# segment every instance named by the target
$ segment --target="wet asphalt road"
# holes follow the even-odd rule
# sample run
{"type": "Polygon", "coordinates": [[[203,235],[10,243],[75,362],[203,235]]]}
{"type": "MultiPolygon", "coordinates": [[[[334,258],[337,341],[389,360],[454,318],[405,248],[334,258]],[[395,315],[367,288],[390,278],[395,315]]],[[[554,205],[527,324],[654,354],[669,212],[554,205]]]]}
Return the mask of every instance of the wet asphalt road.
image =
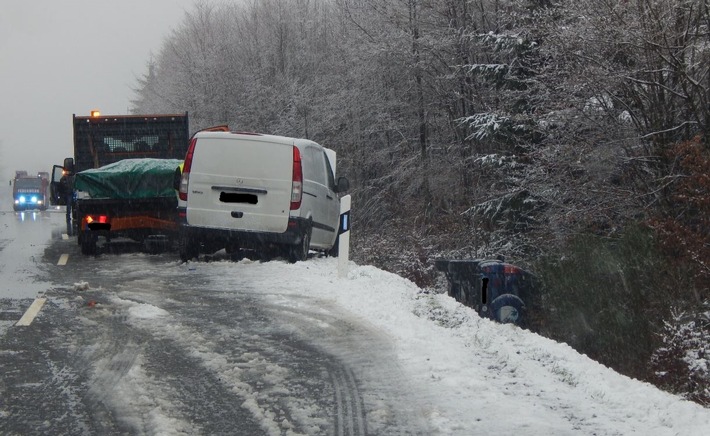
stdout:
{"type": "MultiPolygon", "coordinates": [[[[0,298],[0,375],[0,434],[7,435],[163,435],[167,434],[244,435],[320,435],[427,434],[420,421],[408,413],[405,380],[394,362],[387,336],[363,326],[336,307],[306,298],[291,305],[273,304],[269,290],[259,289],[259,280],[234,278],[225,288],[223,277],[217,289],[204,262],[183,265],[175,252],[149,256],[132,243],[114,243],[97,256],[82,257],[75,238],[62,239],[63,217],[59,213],[40,224],[50,239],[39,246],[42,257],[25,270],[43,284],[46,303],[30,327],[14,326],[34,298],[0,298]],[[57,264],[64,254],[67,263],[57,264]]],[[[17,244],[22,236],[6,230],[0,237],[2,250],[17,244]]],[[[16,217],[7,214],[0,217],[0,224],[16,217]]],[[[246,267],[235,262],[234,269],[246,267]]],[[[17,274],[6,270],[3,275],[17,274]]]]}

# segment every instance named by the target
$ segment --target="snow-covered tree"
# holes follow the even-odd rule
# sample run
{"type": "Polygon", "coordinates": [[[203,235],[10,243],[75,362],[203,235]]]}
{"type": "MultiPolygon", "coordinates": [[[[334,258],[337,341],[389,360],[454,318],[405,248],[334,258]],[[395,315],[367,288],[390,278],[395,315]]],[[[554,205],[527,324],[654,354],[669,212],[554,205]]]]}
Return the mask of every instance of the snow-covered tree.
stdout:
{"type": "MultiPolygon", "coordinates": [[[[425,286],[435,283],[431,258],[443,255],[483,257],[501,253],[525,266],[576,264],[575,242],[588,237],[600,242],[599,252],[622,252],[634,257],[628,232],[652,222],[657,233],[653,242],[662,249],[674,239],[660,239],[657,234],[674,235],[670,223],[688,230],[701,220],[698,205],[709,195],[700,189],[680,200],[686,188],[680,180],[701,180],[702,171],[681,171],[677,144],[698,137],[697,149],[707,148],[710,74],[707,1],[668,0],[252,0],[247,2],[199,3],[150,60],[136,88],[134,112],[190,112],[191,130],[226,123],[233,129],[311,138],[339,152],[338,173],[350,177],[353,199],[353,257],[401,273],[425,286]],[[676,206],[682,206],[683,215],[671,215],[676,206]]],[[[687,298],[672,289],[672,280],[660,280],[652,301],[641,299],[634,317],[652,312],[654,319],[670,319],[666,297],[687,298]]],[[[682,262],[707,265],[702,244],[688,245],[686,261],[655,263],[652,267],[670,277],[681,277],[682,262]]],[[[657,325],[641,322],[630,323],[637,332],[604,331],[607,339],[637,334],[649,339],[637,355],[648,355],[657,325]]],[[[650,258],[638,255],[619,276],[640,277],[635,268],[650,258]]],[[[584,313],[589,325],[624,327],[590,313],[584,313]]],[[[612,284],[614,267],[604,264],[595,273],[612,284]]],[[[549,311],[583,301],[561,302],[549,296],[549,311]]],[[[607,364],[621,366],[612,352],[600,354],[607,364]]],[[[576,285],[591,277],[581,273],[567,278],[576,285]]],[[[602,342],[577,345],[599,350],[602,342]]],[[[639,296],[638,291],[627,287],[628,295],[639,296]]]]}

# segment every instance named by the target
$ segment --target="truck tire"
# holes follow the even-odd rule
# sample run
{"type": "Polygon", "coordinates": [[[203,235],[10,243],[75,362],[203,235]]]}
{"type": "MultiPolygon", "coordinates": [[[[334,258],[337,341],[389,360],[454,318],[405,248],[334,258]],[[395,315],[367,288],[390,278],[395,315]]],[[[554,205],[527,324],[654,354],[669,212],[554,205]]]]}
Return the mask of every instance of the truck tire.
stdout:
{"type": "Polygon", "coordinates": [[[524,324],[525,304],[519,297],[512,294],[505,294],[497,297],[490,305],[491,315],[493,319],[501,323],[512,323],[520,326],[524,324]]]}
{"type": "Polygon", "coordinates": [[[87,255],[92,255],[96,254],[97,250],[97,241],[98,237],[89,231],[82,231],[79,237],[81,249],[82,254],[87,255]]]}
{"type": "Polygon", "coordinates": [[[310,248],[311,232],[311,227],[309,226],[304,230],[299,243],[292,245],[288,247],[288,257],[290,262],[293,263],[307,260],[310,248]]]}

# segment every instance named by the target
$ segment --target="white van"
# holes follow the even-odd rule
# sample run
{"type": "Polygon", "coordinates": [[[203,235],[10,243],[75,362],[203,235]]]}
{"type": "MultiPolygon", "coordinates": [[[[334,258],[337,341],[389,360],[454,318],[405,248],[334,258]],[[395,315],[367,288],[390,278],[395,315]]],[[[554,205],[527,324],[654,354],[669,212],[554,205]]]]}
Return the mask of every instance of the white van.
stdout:
{"type": "Polygon", "coordinates": [[[187,153],[179,186],[180,254],[183,260],[194,258],[201,252],[211,253],[225,248],[229,254],[246,249],[271,254],[283,254],[292,262],[306,259],[310,250],[332,251],[336,245],[339,227],[340,201],[338,194],[349,189],[348,179],[342,177],[335,179],[335,152],[309,140],[253,133],[213,132],[199,132],[192,137],[187,153]]]}

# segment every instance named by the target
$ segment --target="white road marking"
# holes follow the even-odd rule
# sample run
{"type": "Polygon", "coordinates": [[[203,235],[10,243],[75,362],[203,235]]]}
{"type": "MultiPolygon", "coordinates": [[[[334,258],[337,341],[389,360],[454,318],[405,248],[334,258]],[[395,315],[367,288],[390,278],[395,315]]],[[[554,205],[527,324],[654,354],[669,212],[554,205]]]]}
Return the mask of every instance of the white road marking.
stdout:
{"type": "Polygon", "coordinates": [[[59,259],[57,265],[66,265],[69,255],[67,254],[62,254],[59,259]]]}
{"type": "Polygon", "coordinates": [[[46,301],[46,298],[36,298],[21,318],[16,324],[16,326],[29,326],[37,315],[46,301]]]}

